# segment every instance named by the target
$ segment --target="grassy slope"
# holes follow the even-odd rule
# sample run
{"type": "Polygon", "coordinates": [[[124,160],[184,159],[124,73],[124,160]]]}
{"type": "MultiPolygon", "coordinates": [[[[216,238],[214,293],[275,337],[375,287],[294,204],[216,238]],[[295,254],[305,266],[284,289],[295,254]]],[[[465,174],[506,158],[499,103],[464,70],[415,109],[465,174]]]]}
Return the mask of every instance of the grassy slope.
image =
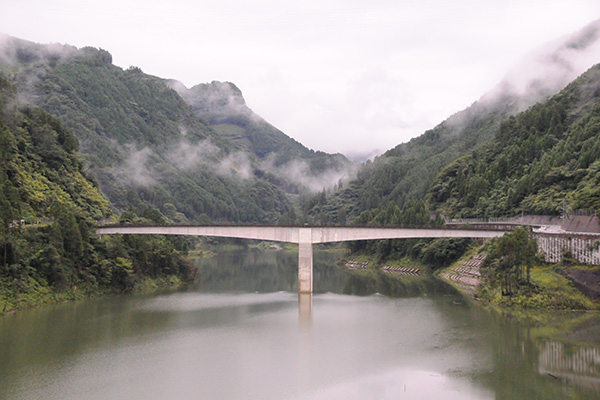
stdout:
{"type": "MultiPolygon", "coordinates": [[[[485,279],[485,271],[481,271],[483,276],[483,282],[475,293],[475,297],[497,307],[514,310],[600,310],[600,302],[586,297],[561,271],[563,265],[549,265],[539,262],[531,268],[531,287],[520,291],[516,296],[502,296],[500,285],[485,279]]],[[[461,261],[467,260],[474,256],[482,248],[476,248],[448,267],[436,272],[436,277],[445,272],[451,272],[451,268],[459,265],[461,261]]],[[[598,267],[582,266],[570,267],[596,271],[598,267]]],[[[450,280],[444,280],[449,284],[461,291],[461,287],[450,280]]]]}

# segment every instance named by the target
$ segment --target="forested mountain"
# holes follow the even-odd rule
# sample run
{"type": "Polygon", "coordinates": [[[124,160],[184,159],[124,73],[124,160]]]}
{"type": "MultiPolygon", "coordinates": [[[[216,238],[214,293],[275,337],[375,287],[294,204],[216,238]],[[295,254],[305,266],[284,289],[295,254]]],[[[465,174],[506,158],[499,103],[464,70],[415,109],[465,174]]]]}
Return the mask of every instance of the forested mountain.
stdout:
{"type": "Polygon", "coordinates": [[[454,160],[479,148],[493,138],[497,129],[505,119],[556,93],[592,65],[600,45],[600,20],[575,34],[532,55],[515,68],[499,86],[466,109],[452,116],[434,128],[415,138],[388,151],[358,172],[357,178],[342,190],[328,197],[316,196],[304,203],[305,211],[316,218],[328,221],[337,221],[338,209],[343,208],[349,218],[355,218],[363,211],[385,206],[390,200],[402,208],[407,201],[424,198],[437,174],[454,160]]]}
{"type": "MultiPolygon", "coordinates": [[[[320,183],[329,172],[338,179],[347,162],[343,156],[333,156],[310,151],[255,116],[244,111],[236,120],[222,120],[223,109],[213,109],[215,116],[200,109],[196,111],[164,80],[144,73],[134,66],[124,70],[112,64],[112,57],[107,51],[90,48],[79,49],[61,45],[41,45],[8,37],[0,41],[0,72],[16,85],[23,101],[36,105],[59,118],[63,124],[75,134],[81,144],[80,150],[87,170],[97,178],[112,207],[119,211],[143,205],[154,207],[175,221],[233,221],[273,223],[292,212],[292,204],[286,192],[296,193],[316,178],[320,183]],[[243,129],[251,146],[246,146],[223,132],[243,129]],[[240,123],[242,115],[251,119],[240,123]],[[280,163],[282,159],[289,160],[285,166],[280,163]]],[[[202,96],[192,89],[194,104],[198,105],[202,96]]],[[[231,84],[220,84],[219,87],[232,88],[231,84]]],[[[244,102],[239,92],[236,100],[244,102]]]]}
{"type": "MultiPolygon", "coordinates": [[[[319,223],[347,223],[369,209],[375,215],[391,201],[400,209],[411,201],[424,198],[436,176],[456,159],[477,151],[493,139],[503,121],[563,88],[586,62],[585,56],[599,47],[600,21],[533,57],[535,68],[531,68],[531,59],[522,70],[516,68],[503,83],[469,107],[407,143],[401,144],[361,168],[356,178],[332,194],[322,190],[348,177],[349,163],[342,155],[330,155],[309,150],[260,118],[247,106],[239,89],[232,83],[215,82],[197,85],[189,89],[179,82],[151,76],[134,67],[124,70],[113,65],[110,54],[103,50],[56,45],[40,45],[8,37],[0,40],[0,72],[17,86],[22,100],[40,107],[58,117],[78,138],[86,170],[93,174],[115,210],[120,211],[143,205],[151,206],[173,221],[231,221],[267,223],[304,221],[319,223]],[[298,193],[315,192],[313,197],[301,196],[301,210],[293,209],[298,193]]],[[[436,187],[437,198],[431,192],[430,199],[447,212],[453,211],[436,187]]],[[[541,208],[532,200],[521,205],[537,210],[541,208]]],[[[509,212],[485,207],[488,211],[509,212]]]]}
{"type": "Polygon", "coordinates": [[[281,178],[296,184],[300,183],[314,190],[320,190],[338,183],[339,179],[347,179],[354,173],[354,166],[346,157],[340,154],[331,155],[323,152],[310,150],[285,134],[254,113],[246,104],[241,92],[233,83],[213,81],[207,84],[200,84],[188,89],[181,82],[169,81],[169,85],[178,92],[185,101],[202,117],[206,120],[215,131],[238,149],[248,152],[257,157],[261,168],[281,178]]]}
{"type": "MultiPolygon", "coordinates": [[[[108,203],[92,179],[84,170],[77,151],[78,141],[57,119],[39,108],[18,103],[16,88],[0,76],[0,298],[1,312],[54,299],[50,289],[67,290],[79,286],[82,291],[114,290],[123,291],[131,289],[136,282],[145,277],[186,276],[192,271],[189,265],[175,250],[186,248],[177,240],[157,237],[131,238],[113,237],[100,239],[96,234],[96,220],[112,214],[108,203]],[[46,292],[48,299],[39,299],[46,292]]],[[[130,212],[124,216],[136,222],[139,218],[130,212]]]]}
{"type": "MultiPolygon", "coordinates": [[[[362,225],[413,225],[442,224],[441,214],[451,217],[487,217],[514,216],[522,213],[559,215],[563,210],[583,209],[600,210],[600,64],[590,69],[549,100],[533,105],[527,110],[505,119],[491,132],[492,139],[449,164],[438,174],[429,188],[424,200],[407,200],[401,207],[392,201],[362,212],[354,223],[362,225]]],[[[407,240],[366,241],[351,243],[353,253],[364,253],[375,257],[380,263],[390,259],[397,260],[407,256],[434,268],[445,265],[465,252],[472,242],[468,239],[413,239],[407,240]]],[[[327,205],[324,196],[315,196],[318,205],[327,205]]]]}
{"type": "Polygon", "coordinates": [[[546,102],[537,104],[521,114],[506,119],[495,132],[494,139],[488,144],[453,162],[438,175],[428,192],[428,198],[431,206],[447,215],[455,217],[516,215],[520,212],[557,215],[566,207],[572,209],[600,209],[600,65],[596,65],[546,102]]]}

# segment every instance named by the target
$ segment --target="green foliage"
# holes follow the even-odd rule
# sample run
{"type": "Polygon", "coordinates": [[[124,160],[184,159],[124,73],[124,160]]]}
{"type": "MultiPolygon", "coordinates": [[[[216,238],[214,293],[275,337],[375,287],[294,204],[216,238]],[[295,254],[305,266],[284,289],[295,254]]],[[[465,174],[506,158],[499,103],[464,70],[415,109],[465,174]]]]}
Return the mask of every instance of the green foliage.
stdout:
{"type": "MultiPolygon", "coordinates": [[[[360,170],[355,180],[341,190],[331,195],[325,204],[319,207],[319,212],[307,205],[309,215],[315,215],[321,212],[327,213],[331,216],[335,215],[336,209],[343,205],[348,211],[348,219],[355,219],[363,211],[375,209],[391,201],[402,207],[407,201],[424,199],[427,192],[439,172],[456,158],[469,153],[491,140],[495,130],[505,118],[518,111],[516,96],[507,94],[497,94],[494,98],[485,98],[475,103],[470,107],[452,116],[434,128],[415,138],[388,151],[373,161],[368,161],[360,170]]],[[[480,181],[478,191],[482,192],[485,188],[480,181]]]]}
{"type": "MultiPolygon", "coordinates": [[[[161,79],[145,74],[138,68],[122,69],[111,64],[112,58],[108,52],[92,48],[77,49],[66,47],[56,54],[48,47],[14,39],[12,45],[24,55],[14,64],[0,65],[19,89],[23,97],[61,120],[66,129],[57,130],[57,119],[36,126],[31,145],[48,164],[62,165],[61,150],[71,151],[80,148],[87,170],[95,176],[114,210],[125,211],[131,207],[150,206],[180,221],[229,221],[274,223],[292,207],[289,200],[277,182],[255,173],[251,160],[241,160],[245,165],[237,165],[236,147],[216,133],[203,118],[161,79]],[[247,169],[248,173],[241,177],[232,172],[237,168],[247,169]]],[[[33,182],[26,182],[37,202],[49,202],[43,177],[35,176],[36,170],[23,174],[22,180],[34,175],[33,182]]],[[[269,151],[291,140],[279,131],[262,135],[262,125],[254,123],[255,135],[274,137],[274,143],[264,142],[269,151]]],[[[74,179],[70,196],[87,190],[86,197],[95,194],[86,184],[90,179],[74,179]]],[[[37,109],[31,109],[31,119],[47,118],[37,109]]]]}
{"type": "Polygon", "coordinates": [[[496,305],[503,307],[517,309],[548,310],[597,310],[599,306],[596,302],[588,298],[578,290],[574,286],[567,278],[554,271],[554,267],[537,265],[531,268],[531,281],[529,285],[521,286],[518,291],[510,296],[503,296],[500,282],[496,281],[492,281],[483,286],[479,291],[478,295],[496,305]]]}
{"type": "MultiPolygon", "coordinates": [[[[123,237],[97,238],[95,220],[111,215],[108,203],[98,188],[82,169],[82,163],[76,151],[78,141],[57,120],[38,108],[18,106],[17,92],[0,76],[0,189],[0,277],[3,287],[4,309],[50,302],[52,293],[58,293],[57,298],[77,298],[76,287],[85,287],[88,292],[109,291],[129,291],[145,277],[164,277],[177,276],[184,279],[191,276],[191,268],[179,252],[186,250],[189,243],[176,238],[141,237],[133,242],[123,237]]],[[[143,218],[164,222],[163,215],[156,210],[146,207],[138,211],[143,218]]],[[[126,215],[133,222],[141,220],[134,212],[126,215]]],[[[171,207],[167,207],[176,218],[178,213],[171,207]]]]}
{"type": "Polygon", "coordinates": [[[440,268],[448,265],[458,259],[468,250],[472,247],[472,241],[467,238],[447,239],[449,238],[439,238],[426,242],[420,249],[420,257],[423,262],[435,268],[440,268]]]}
{"type": "Polygon", "coordinates": [[[494,141],[448,165],[437,177],[429,189],[427,198],[434,208],[450,216],[460,217],[487,216],[510,216],[520,212],[556,215],[560,213],[565,202],[573,209],[598,209],[600,205],[599,179],[600,157],[600,92],[596,89],[600,84],[600,66],[595,66],[554,97],[504,121],[496,131],[494,141]]]}
{"type": "Polygon", "coordinates": [[[496,282],[500,284],[503,296],[513,296],[523,287],[527,288],[531,285],[530,274],[532,264],[534,263],[537,251],[537,244],[535,240],[527,229],[523,227],[519,227],[518,229],[499,238],[491,241],[488,245],[488,250],[489,254],[485,261],[484,266],[488,271],[488,279],[492,282],[496,282]]]}
{"type": "MultiPolygon", "coordinates": [[[[451,239],[442,238],[438,239],[402,239],[352,242],[347,245],[354,254],[365,253],[375,255],[379,262],[402,259],[408,257],[421,262],[433,268],[438,268],[448,264],[457,259],[471,246],[471,239],[451,239]]],[[[390,201],[387,205],[371,210],[365,211],[353,222],[358,225],[368,225],[383,226],[387,225],[398,226],[411,226],[439,225],[444,222],[438,217],[433,219],[424,202],[420,200],[411,200],[406,203],[402,209],[390,201]]]]}

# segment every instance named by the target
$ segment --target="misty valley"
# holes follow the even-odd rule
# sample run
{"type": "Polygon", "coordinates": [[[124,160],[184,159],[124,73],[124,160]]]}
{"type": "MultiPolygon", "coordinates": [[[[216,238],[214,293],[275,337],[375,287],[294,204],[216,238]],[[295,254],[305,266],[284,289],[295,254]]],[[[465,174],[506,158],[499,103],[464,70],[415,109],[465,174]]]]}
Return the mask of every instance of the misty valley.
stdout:
{"type": "Polygon", "coordinates": [[[514,70],[492,91],[422,134],[375,157],[354,159],[307,148],[253,112],[235,83],[214,81],[191,86],[145,73],[140,67],[116,67],[109,51],[98,48],[36,43],[0,34],[0,383],[0,399],[200,398],[421,399],[591,399],[600,396],[600,106],[600,69],[595,51],[600,42],[599,21],[553,43],[536,62],[514,70]],[[295,228],[286,240],[219,234],[98,234],[103,227],[177,227],[295,228]],[[326,227],[381,230],[391,228],[437,232],[428,236],[389,236],[359,240],[302,238],[326,227]],[[310,266],[311,290],[302,290],[302,264],[310,266]]]}

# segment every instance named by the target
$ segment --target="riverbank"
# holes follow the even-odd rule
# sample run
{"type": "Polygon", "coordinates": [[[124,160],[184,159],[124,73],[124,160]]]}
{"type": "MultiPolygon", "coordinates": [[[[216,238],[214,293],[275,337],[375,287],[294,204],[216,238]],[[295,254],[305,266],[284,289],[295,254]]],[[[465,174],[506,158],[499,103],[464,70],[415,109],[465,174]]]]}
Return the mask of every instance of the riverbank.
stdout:
{"type": "Polygon", "coordinates": [[[335,264],[340,268],[346,270],[361,271],[380,271],[384,273],[391,274],[409,276],[426,276],[429,272],[428,268],[423,264],[407,257],[399,260],[388,260],[382,261],[378,260],[376,256],[364,254],[352,254],[347,257],[341,259],[335,264]]]}
{"type": "MultiPolygon", "coordinates": [[[[566,266],[562,264],[551,265],[542,263],[532,266],[530,273],[531,284],[527,287],[521,287],[518,292],[510,296],[503,296],[500,285],[487,279],[488,273],[483,267],[487,253],[481,248],[474,248],[447,268],[433,271],[433,275],[442,280],[470,298],[487,303],[500,309],[509,310],[575,310],[596,311],[600,310],[600,268],[589,266],[566,266]]],[[[377,256],[365,254],[353,254],[337,262],[339,268],[357,273],[378,271],[408,276],[423,276],[430,273],[430,268],[412,259],[378,261],[377,256]]]]}
{"type": "Polygon", "coordinates": [[[486,302],[492,305],[505,309],[560,310],[600,310],[600,301],[585,294],[596,293],[596,288],[600,279],[600,272],[598,267],[581,266],[566,267],[561,264],[552,265],[540,264],[532,266],[530,273],[531,285],[522,287],[514,294],[509,296],[502,295],[502,291],[499,284],[486,279],[487,272],[482,268],[486,253],[471,252],[463,258],[437,273],[439,277],[469,297],[486,302]]]}
{"type": "MultiPolygon", "coordinates": [[[[101,297],[118,293],[113,290],[103,289],[87,284],[83,283],[61,290],[57,290],[44,283],[30,277],[24,282],[20,281],[18,282],[12,281],[7,278],[0,278],[0,316],[13,313],[22,310],[40,307],[49,305],[101,297]]],[[[157,278],[144,278],[134,285],[133,289],[128,293],[149,293],[168,288],[175,288],[183,286],[187,283],[176,275],[157,278]]]]}

